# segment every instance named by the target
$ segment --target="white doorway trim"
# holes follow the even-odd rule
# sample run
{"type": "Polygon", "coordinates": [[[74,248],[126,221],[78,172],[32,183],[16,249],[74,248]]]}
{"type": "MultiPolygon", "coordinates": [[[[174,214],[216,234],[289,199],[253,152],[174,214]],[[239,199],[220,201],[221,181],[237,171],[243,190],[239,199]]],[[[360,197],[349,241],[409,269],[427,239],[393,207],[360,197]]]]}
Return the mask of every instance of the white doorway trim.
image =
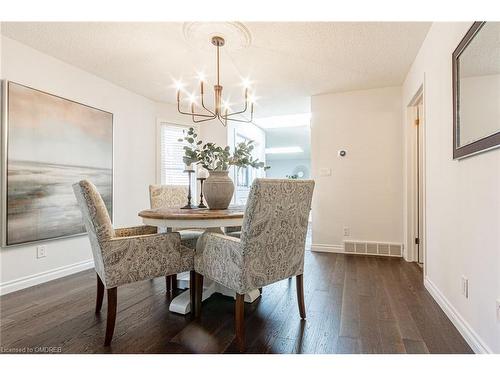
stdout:
{"type": "Polygon", "coordinates": [[[418,262],[418,255],[415,240],[417,237],[417,203],[420,199],[420,210],[421,224],[419,232],[419,246],[423,256],[424,277],[426,268],[426,171],[426,126],[425,87],[423,82],[417,91],[406,107],[404,123],[405,149],[405,158],[404,173],[405,179],[404,184],[405,188],[404,199],[405,214],[404,219],[405,224],[404,229],[405,246],[404,259],[410,262],[418,262]],[[421,191],[418,200],[417,197],[417,133],[419,136],[420,172],[418,177],[421,181],[420,186],[421,191]],[[418,134],[416,130],[415,120],[417,119],[417,105],[421,108],[419,115],[418,134]]]}

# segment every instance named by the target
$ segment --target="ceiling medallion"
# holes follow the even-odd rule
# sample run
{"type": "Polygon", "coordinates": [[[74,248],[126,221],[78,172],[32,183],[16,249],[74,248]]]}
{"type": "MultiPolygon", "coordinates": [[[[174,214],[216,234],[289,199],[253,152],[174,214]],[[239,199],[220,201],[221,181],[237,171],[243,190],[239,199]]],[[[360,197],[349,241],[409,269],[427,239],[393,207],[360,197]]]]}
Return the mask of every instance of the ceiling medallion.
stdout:
{"type": "Polygon", "coordinates": [[[251,36],[250,32],[245,25],[240,22],[185,22],[183,25],[183,35],[187,42],[194,48],[205,50],[209,49],[211,45],[206,42],[210,40],[215,36],[219,36],[224,38],[227,46],[232,50],[244,49],[251,45],[251,36]]]}

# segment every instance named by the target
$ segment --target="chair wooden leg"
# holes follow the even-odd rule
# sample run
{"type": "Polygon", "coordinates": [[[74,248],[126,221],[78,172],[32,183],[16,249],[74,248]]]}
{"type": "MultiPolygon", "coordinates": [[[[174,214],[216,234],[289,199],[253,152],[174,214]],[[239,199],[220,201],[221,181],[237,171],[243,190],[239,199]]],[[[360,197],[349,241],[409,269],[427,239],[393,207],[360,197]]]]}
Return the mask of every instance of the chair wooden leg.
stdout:
{"type": "Polygon", "coordinates": [[[200,316],[201,314],[202,297],[203,289],[203,275],[200,274],[195,272],[195,291],[194,310],[195,316],[196,318],[200,316]]]}
{"type": "Polygon", "coordinates": [[[165,275],[166,287],[166,291],[167,293],[171,291],[172,287],[171,288],[172,284],[172,280],[170,275],[166,276],[165,275]]]}
{"type": "Polygon", "coordinates": [[[305,306],[304,301],[303,280],[303,274],[301,274],[296,276],[296,282],[297,296],[299,311],[301,319],[305,319],[306,317],[305,306]]]}
{"type": "Polygon", "coordinates": [[[244,318],[244,294],[240,294],[236,293],[235,316],[235,327],[236,339],[238,347],[240,352],[244,352],[245,348],[245,341],[244,318]]]}
{"type": "Polygon", "coordinates": [[[175,275],[171,275],[171,277],[172,283],[171,281],[172,286],[172,290],[176,290],[178,286],[177,279],[177,274],[173,274],[175,275]]]}
{"type": "Polygon", "coordinates": [[[96,272],[97,284],[97,288],[96,303],[95,312],[97,315],[100,311],[102,306],[104,294],[104,285],[101,280],[98,274],[96,272]]]}
{"type": "Polygon", "coordinates": [[[115,287],[107,290],[107,297],[108,309],[107,316],[106,333],[104,346],[109,346],[112,340],[113,336],[116,318],[117,300],[117,288],[115,287]]]}
{"type": "Polygon", "coordinates": [[[189,285],[190,289],[190,302],[191,316],[195,318],[195,314],[196,294],[196,290],[195,279],[196,275],[194,270],[193,269],[190,273],[189,285]]]}

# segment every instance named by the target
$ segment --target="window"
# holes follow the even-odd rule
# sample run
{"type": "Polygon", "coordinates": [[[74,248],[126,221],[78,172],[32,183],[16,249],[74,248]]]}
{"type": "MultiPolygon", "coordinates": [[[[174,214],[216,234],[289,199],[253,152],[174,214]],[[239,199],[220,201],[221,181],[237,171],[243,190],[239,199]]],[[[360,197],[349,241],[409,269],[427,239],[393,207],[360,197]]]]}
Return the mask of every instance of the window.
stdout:
{"type": "Polygon", "coordinates": [[[250,185],[250,179],[249,172],[249,168],[237,168],[237,186],[242,187],[249,187],[250,185]]]}
{"type": "Polygon", "coordinates": [[[177,185],[188,185],[188,174],[184,172],[185,166],[183,162],[184,151],[183,147],[188,143],[180,142],[177,140],[184,137],[183,131],[187,128],[181,126],[163,123],[161,122],[159,136],[160,136],[159,143],[160,148],[159,163],[160,184],[177,185]]]}
{"type": "MultiPolygon", "coordinates": [[[[257,169],[250,167],[245,168],[233,168],[232,176],[236,186],[235,187],[234,204],[238,205],[242,205],[246,204],[250,188],[255,178],[265,176],[263,169],[257,169]]],[[[240,143],[253,140],[254,149],[252,153],[253,157],[264,161],[265,157],[263,145],[265,144],[265,135],[263,131],[252,131],[251,126],[246,126],[245,129],[234,129],[233,147],[236,147],[240,143]],[[242,134],[244,130],[246,134],[242,134]]]]}
{"type": "MultiPolygon", "coordinates": [[[[250,187],[250,186],[253,181],[254,177],[252,173],[252,168],[248,167],[246,168],[236,168],[237,174],[237,186],[240,187],[250,187]]],[[[235,139],[235,145],[236,147],[239,143],[243,143],[249,141],[249,139],[237,133],[235,139]]]]}

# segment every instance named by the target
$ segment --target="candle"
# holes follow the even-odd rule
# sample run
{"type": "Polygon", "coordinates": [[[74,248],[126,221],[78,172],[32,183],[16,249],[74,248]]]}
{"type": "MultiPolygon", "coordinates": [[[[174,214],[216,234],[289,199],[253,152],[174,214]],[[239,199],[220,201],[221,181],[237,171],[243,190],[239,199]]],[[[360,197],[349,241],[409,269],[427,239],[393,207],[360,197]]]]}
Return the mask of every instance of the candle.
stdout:
{"type": "Polygon", "coordinates": [[[197,174],[197,178],[205,178],[205,180],[208,176],[208,171],[200,165],[198,167],[197,174]]]}

